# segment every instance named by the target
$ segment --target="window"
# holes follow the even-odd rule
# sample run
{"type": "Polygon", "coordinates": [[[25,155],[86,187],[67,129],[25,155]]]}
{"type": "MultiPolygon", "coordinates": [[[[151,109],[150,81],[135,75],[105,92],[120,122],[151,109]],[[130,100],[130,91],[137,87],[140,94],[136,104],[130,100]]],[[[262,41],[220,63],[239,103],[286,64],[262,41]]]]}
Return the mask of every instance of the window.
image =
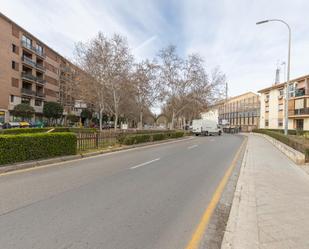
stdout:
{"type": "Polygon", "coordinates": [[[281,111],[283,111],[283,104],[279,104],[278,106],[278,110],[281,111]]]}
{"type": "Polygon", "coordinates": [[[304,122],[304,120],[302,119],[297,119],[296,122],[296,129],[299,130],[303,130],[304,122]]]}
{"type": "Polygon", "coordinates": [[[31,48],[32,46],[32,40],[29,38],[23,35],[22,38],[22,42],[26,47],[31,48]]]}
{"type": "Polygon", "coordinates": [[[268,127],[269,125],[269,120],[265,120],[265,127],[268,127]]]}
{"type": "Polygon", "coordinates": [[[40,100],[35,100],[35,106],[42,106],[42,101],[40,100]]]}
{"type": "Polygon", "coordinates": [[[19,68],[19,64],[17,62],[13,61],[12,62],[12,69],[17,70],[18,72],[19,68]]]}
{"type": "Polygon", "coordinates": [[[269,106],[266,106],[265,108],[265,112],[269,112],[269,106]]]}
{"type": "Polygon", "coordinates": [[[12,44],[12,52],[18,54],[18,50],[16,45],[14,44],[12,44]]]}
{"type": "Polygon", "coordinates": [[[279,95],[281,98],[284,94],[284,89],[282,88],[280,89],[279,90],[279,95]]]}
{"type": "Polygon", "coordinates": [[[14,95],[10,95],[10,102],[13,103],[14,101],[14,95]]]}
{"type": "Polygon", "coordinates": [[[304,99],[296,99],[295,102],[295,109],[303,109],[304,107],[304,99]]]}
{"type": "Polygon", "coordinates": [[[283,119],[278,119],[278,127],[283,127],[283,119]]]}
{"type": "Polygon", "coordinates": [[[42,55],[43,55],[43,47],[42,46],[37,44],[36,49],[37,47],[37,52],[42,55]]]}
{"type": "Polygon", "coordinates": [[[289,85],[289,97],[294,97],[295,95],[295,83],[294,85],[293,83],[289,85]]]}

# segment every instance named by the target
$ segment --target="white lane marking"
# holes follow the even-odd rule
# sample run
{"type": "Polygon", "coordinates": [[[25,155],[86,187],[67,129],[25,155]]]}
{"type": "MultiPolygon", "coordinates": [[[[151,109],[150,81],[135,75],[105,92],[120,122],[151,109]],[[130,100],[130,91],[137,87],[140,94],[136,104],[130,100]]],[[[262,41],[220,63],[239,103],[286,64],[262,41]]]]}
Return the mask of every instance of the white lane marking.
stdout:
{"type": "Polygon", "coordinates": [[[214,142],[216,140],[214,139],[210,139],[211,142],[214,142]]]}
{"type": "Polygon", "coordinates": [[[14,174],[30,172],[36,170],[44,169],[49,168],[55,166],[64,166],[67,164],[73,163],[79,161],[88,160],[100,157],[112,156],[117,154],[124,153],[137,150],[141,150],[150,148],[154,147],[158,147],[164,145],[172,144],[181,142],[185,142],[189,140],[196,139],[195,137],[191,137],[187,138],[178,140],[161,143],[154,144],[137,147],[129,148],[117,151],[105,152],[101,154],[93,156],[88,156],[81,158],[70,160],[43,165],[37,166],[31,168],[23,169],[16,170],[8,172],[0,173],[0,177],[3,177],[9,175],[14,175],[14,174]]]}
{"type": "Polygon", "coordinates": [[[137,165],[130,168],[131,170],[134,169],[147,165],[159,160],[161,159],[159,158],[155,158],[157,159],[154,159],[150,161],[145,162],[137,165]]]}
{"type": "Polygon", "coordinates": [[[196,145],[192,145],[188,147],[188,150],[198,147],[200,145],[194,144],[196,145]]]}

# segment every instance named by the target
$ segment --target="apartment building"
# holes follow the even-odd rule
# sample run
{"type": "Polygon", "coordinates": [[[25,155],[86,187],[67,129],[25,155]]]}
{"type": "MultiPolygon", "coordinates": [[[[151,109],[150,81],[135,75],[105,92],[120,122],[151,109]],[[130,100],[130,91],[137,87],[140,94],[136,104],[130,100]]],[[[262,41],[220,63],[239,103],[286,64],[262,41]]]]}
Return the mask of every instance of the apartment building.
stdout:
{"type": "MultiPolygon", "coordinates": [[[[309,74],[292,80],[290,81],[289,92],[288,115],[288,128],[290,129],[309,130],[309,74]]],[[[285,89],[286,83],[281,83],[279,84],[274,84],[273,86],[260,90],[259,92],[261,95],[261,111],[260,126],[261,128],[278,129],[284,129],[285,109],[285,89]]]]}
{"type": "Polygon", "coordinates": [[[72,71],[76,70],[75,66],[44,43],[8,18],[0,13],[0,84],[1,88],[0,95],[0,122],[8,122],[14,119],[12,111],[17,104],[26,103],[34,107],[35,111],[35,119],[41,119],[44,102],[49,101],[56,101],[61,103],[66,106],[72,106],[74,102],[74,98],[68,89],[72,81],[72,75],[67,75],[72,71]]]}
{"type": "Polygon", "coordinates": [[[260,110],[260,102],[259,95],[252,92],[248,92],[228,99],[221,104],[218,108],[219,118],[219,123],[228,126],[232,128],[239,127],[242,131],[247,132],[253,129],[258,128],[259,124],[260,110]]]}

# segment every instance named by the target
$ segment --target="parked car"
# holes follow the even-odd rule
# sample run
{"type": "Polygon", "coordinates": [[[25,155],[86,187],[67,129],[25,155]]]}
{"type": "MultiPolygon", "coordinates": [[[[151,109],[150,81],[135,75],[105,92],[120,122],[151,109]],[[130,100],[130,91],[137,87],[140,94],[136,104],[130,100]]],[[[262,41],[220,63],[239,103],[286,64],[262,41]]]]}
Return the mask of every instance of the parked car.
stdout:
{"type": "Polygon", "coordinates": [[[29,128],[30,124],[28,122],[24,121],[20,122],[19,121],[20,128],[29,128]]]}
{"type": "Polygon", "coordinates": [[[8,123],[4,123],[2,126],[3,129],[16,128],[20,128],[20,123],[18,122],[6,122],[8,123]]]}

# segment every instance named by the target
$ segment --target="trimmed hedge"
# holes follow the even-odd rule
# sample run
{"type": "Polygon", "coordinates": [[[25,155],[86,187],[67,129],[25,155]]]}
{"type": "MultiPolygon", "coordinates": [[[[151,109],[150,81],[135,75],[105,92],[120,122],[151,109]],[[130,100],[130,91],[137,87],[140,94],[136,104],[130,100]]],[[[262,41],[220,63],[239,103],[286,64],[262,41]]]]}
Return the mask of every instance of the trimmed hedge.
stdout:
{"type": "Polygon", "coordinates": [[[309,160],[309,146],[306,145],[301,142],[299,138],[299,141],[298,142],[296,138],[295,140],[295,135],[289,135],[287,136],[283,134],[284,133],[279,130],[275,130],[259,129],[254,129],[253,132],[258,133],[265,134],[287,145],[298,151],[299,151],[305,154],[305,159],[307,163],[309,160]]]}
{"type": "Polygon", "coordinates": [[[123,134],[117,138],[118,142],[122,144],[129,145],[137,144],[142,143],[148,142],[157,141],[168,139],[175,138],[183,137],[185,133],[182,131],[172,132],[168,131],[170,132],[158,133],[141,134],[131,135],[125,135],[123,134]]]}
{"type": "Polygon", "coordinates": [[[40,159],[44,159],[58,156],[71,155],[76,154],[77,146],[77,139],[75,133],[62,132],[64,133],[41,133],[31,134],[5,135],[0,135],[0,165],[31,160],[40,159]]]}
{"type": "Polygon", "coordinates": [[[41,133],[46,132],[52,129],[54,129],[53,133],[58,132],[65,132],[84,133],[82,132],[92,133],[96,132],[96,129],[94,128],[79,128],[61,127],[47,127],[43,128],[18,128],[4,129],[0,130],[0,135],[3,134],[8,134],[6,135],[12,134],[10,135],[16,134],[20,134],[37,133],[41,133]]]}
{"type": "MultiPolygon", "coordinates": [[[[300,136],[307,135],[309,134],[309,131],[303,130],[299,130],[289,129],[288,132],[289,135],[296,135],[300,136]]],[[[256,129],[258,130],[262,130],[269,131],[278,132],[284,134],[284,130],[282,129],[256,129]]]]}

